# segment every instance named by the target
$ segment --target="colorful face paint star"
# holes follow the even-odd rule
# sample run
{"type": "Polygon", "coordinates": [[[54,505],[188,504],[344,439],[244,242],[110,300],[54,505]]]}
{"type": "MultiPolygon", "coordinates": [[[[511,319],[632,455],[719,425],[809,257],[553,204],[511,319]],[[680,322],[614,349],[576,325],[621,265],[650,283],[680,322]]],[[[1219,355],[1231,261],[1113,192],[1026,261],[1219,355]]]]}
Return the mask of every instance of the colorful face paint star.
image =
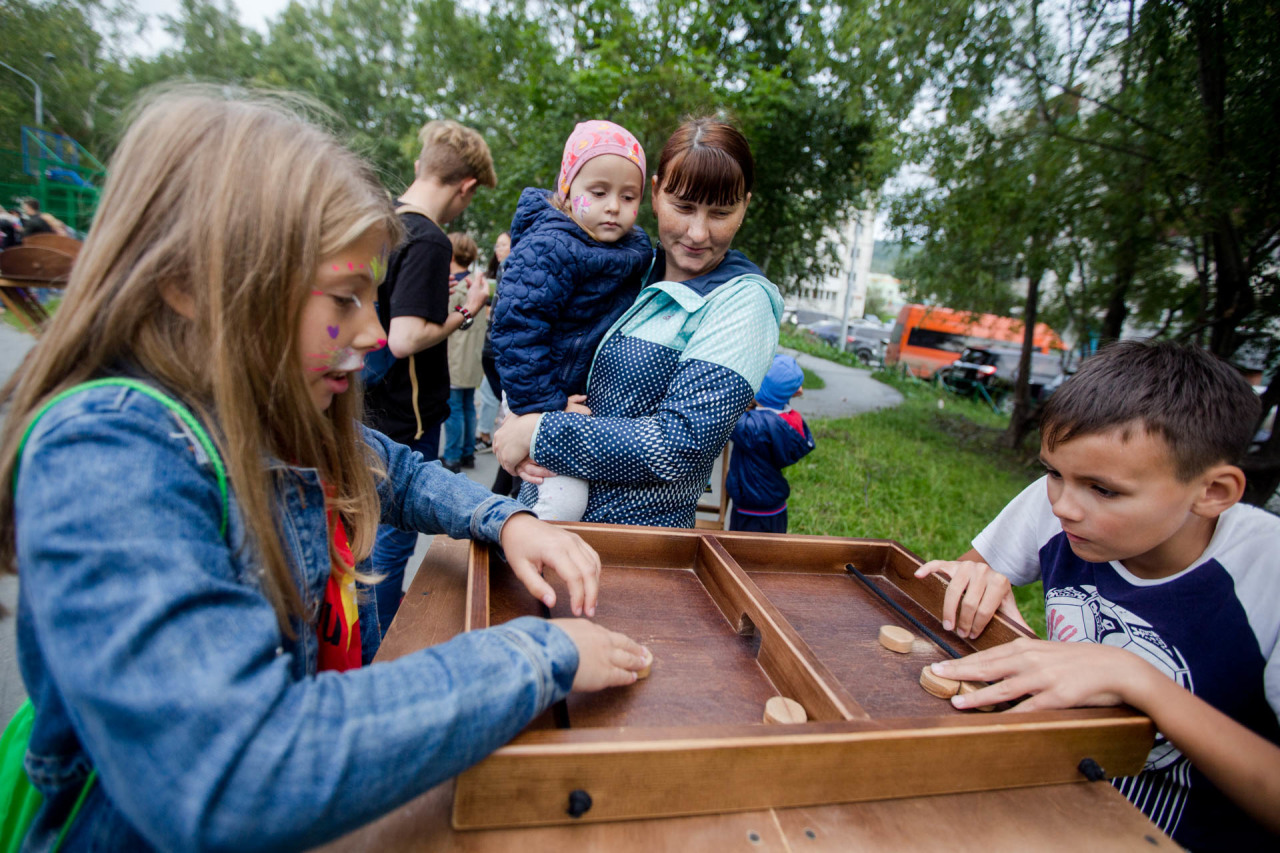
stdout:
{"type": "Polygon", "coordinates": [[[588,160],[573,180],[569,197],[573,199],[572,218],[596,240],[605,243],[615,243],[629,233],[634,225],[643,192],[643,175],[637,164],[622,156],[614,154],[604,154],[588,160]]]}

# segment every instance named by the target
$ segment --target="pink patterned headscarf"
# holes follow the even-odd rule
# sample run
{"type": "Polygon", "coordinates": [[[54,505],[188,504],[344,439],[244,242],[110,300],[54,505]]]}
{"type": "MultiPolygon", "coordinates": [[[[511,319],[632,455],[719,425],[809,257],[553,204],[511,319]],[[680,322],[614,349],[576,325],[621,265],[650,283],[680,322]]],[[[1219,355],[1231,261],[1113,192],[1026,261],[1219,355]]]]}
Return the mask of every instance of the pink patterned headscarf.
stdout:
{"type": "Polygon", "coordinates": [[[557,199],[563,201],[567,199],[571,183],[586,162],[592,158],[604,154],[614,154],[625,157],[635,163],[641,171],[642,185],[646,174],[645,153],[635,137],[630,132],[613,122],[601,120],[579,122],[565,144],[556,192],[557,199]]]}

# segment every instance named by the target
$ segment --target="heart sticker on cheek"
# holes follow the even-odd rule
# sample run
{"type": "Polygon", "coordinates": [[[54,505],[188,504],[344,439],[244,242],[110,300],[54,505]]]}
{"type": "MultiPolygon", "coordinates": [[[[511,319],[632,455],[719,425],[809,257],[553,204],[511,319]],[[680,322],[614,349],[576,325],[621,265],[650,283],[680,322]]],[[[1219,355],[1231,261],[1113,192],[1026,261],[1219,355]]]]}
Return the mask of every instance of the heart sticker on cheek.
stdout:
{"type": "Polygon", "coordinates": [[[329,335],[331,339],[336,339],[339,333],[339,326],[327,326],[326,328],[329,335]]]}

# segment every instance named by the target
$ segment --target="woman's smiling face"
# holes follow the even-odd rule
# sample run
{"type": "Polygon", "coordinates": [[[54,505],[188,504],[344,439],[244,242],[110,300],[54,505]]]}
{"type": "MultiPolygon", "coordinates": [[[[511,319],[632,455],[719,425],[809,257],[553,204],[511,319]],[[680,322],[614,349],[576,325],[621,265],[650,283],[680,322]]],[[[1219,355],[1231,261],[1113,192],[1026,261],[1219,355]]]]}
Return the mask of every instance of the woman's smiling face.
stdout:
{"type": "Polygon", "coordinates": [[[666,255],[666,268],[663,279],[674,282],[685,281],[705,274],[715,269],[725,257],[744,218],[751,196],[750,192],[733,205],[713,205],[702,202],[689,201],[661,191],[656,175],[653,179],[653,204],[658,226],[658,236],[666,255]]]}

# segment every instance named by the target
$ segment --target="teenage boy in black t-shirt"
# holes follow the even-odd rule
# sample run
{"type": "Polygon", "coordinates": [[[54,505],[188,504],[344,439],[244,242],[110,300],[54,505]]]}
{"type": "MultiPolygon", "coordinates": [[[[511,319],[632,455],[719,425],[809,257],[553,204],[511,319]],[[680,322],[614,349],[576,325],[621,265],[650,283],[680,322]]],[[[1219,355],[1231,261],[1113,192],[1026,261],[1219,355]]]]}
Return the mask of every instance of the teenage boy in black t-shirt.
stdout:
{"type": "MultiPolygon", "coordinates": [[[[388,347],[396,359],[384,377],[366,389],[366,419],[372,427],[419,452],[429,461],[438,459],[441,426],[449,413],[449,376],[446,339],[452,332],[469,326],[489,295],[482,276],[474,276],[467,284],[467,300],[454,311],[449,311],[451,244],[442,228],[466,210],[478,186],[495,187],[497,182],[489,147],[477,132],[452,121],[429,121],[419,133],[423,148],[415,166],[415,179],[396,203],[406,230],[406,238],[389,256],[387,275],[378,290],[378,316],[388,334],[388,347]]],[[[415,547],[418,533],[381,525],[372,557],[372,569],[386,577],[374,588],[380,626],[384,635],[399,605],[405,566],[415,547]]]]}

